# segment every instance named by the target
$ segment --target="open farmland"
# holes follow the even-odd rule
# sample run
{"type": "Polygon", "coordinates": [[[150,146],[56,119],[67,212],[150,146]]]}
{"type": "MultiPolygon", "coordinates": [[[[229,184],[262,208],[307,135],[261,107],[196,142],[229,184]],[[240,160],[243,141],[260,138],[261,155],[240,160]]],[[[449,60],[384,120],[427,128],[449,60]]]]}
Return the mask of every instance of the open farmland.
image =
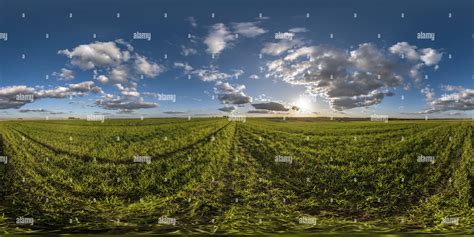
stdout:
{"type": "Polygon", "coordinates": [[[11,232],[59,230],[63,232],[90,232],[101,231],[124,232],[139,231],[157,233],[179,232],[234,233],[345,231],[407,231],[473,233],[474,211],[473,125],[472,121],[392,121],[388,123],[363,121],[317,121],[309,119],[249,118],[244,122],[218,118],[196,119],[107,120],[103,123],[86,121],[0,121],[1,153],[9,162],[0,163],[0,230],[11,232]],[[18,218],[32,218],[34,225],[18,223],[18,218]]]}

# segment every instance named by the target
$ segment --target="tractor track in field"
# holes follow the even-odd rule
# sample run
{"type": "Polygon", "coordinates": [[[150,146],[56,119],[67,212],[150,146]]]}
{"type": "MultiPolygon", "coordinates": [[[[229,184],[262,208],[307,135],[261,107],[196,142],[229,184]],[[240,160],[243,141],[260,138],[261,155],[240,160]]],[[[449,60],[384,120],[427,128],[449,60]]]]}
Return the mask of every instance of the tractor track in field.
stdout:
{"type": "MultiPolygon", "coordinates": [[[[98,157],[94,157],[85,155],[79,155],[72,152],[60,149],[57,148],[45,143],[33,138],[25,133],[21,131],[14,128],[9,128],[16,132],[35,143],[36,143],[52,151],[57,154],[61,154],[66,155],[72,157],[78,158],[84,162],[90,162],[94,160],[99,163],[108,164],[130,164],[134,162],[130,160],[117,160],[113,161],[111,160],[98,157]]],[[[165,159],[171,157],[176,154],[193,148],[200,145],[200,144],[208,142],[211,138],[220,132],[227,127],[230,123],[229,122],[215,131],[198,140],[195,142],[171,151],[160,154],[154,156],[155,159],[160,158],[165,159]]]]}
{"type": "MultiPolygon", "coordinates": [[[[203,138],[197,141],[179,149],[159,155],[163,158],[170,158],[174,155],[181,152],[185,152],[194,149],[194,148],[202,145],[202,144],[210,141],[212,137],[219,133],[230,125],[230,121],[215,131],[207,135],[203,138]]],[[[70,194],[77,197],[81,197],[85,199],[89,199],[97,195],[88,194],[76,191],[71,187],[63,183],[52,180],[50,180],[50,184],[61,189],[70,194]]],[[[69,152],[57,149],[47,144],[42,143],[22,132],[15,129],[12,129],[33,142],[40,145],[40,147],[44,147],[49,150],[56,154],[62,154],[78,158],[78,156],[69,152]]],[[[109,162],[108,160],[102,159],[97,158],[96,161],[104,164],[109,163],[120,164],[128,164],[132,163],[123,160],[114,162],[109,162]]],[[[90,162],[94,158],[86,156],[87,157],[81,156],[80,159],[85,162],[90,162]]],[[[126,198],[131,198],[127,195],[124,195],[119,193],[113,194],[117,196],[122,196],[126,198]]]]}
{"type": "MultiPolygon", "coordinates": [[[[240,198],[235,196],[234,183],[233,184],[234,179],[235,165],[234,165],[236,158],[236,146],[237,141],[236,141],[238,129],[238,124],[236,123],[233,131],[231,141],[232,141],[228,156],[224,174],[222,178],[223,178],[224,188],[222,191],[223,196],[221,199],[222,204],[228,209],[237,200],[234,198],[240,198]]],[[[224,214],[226,210],[222,210],[222,214],[224,214]]]]}

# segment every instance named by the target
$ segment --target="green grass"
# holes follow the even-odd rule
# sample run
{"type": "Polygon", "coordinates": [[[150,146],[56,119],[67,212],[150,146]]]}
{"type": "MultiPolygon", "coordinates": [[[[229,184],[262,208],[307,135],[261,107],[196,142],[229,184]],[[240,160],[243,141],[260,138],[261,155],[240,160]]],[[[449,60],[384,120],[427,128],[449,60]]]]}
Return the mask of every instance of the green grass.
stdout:
{"type": "Polygon", "coordinates": [[[315,121],[307,119],[248,118],[245,123],[216,118],[212,119],[191,119],[107,120],[103,123],[82,121],[0,121],[0,132],[2,139],[1,153],[9,158],[8,164],[0,164],[0,233],[33,232],[57,232],[61,233],[100,232],[121,233],[130,232],[153,233],[228,233],[379,232],[473,233],[474,213],[473,123],[469,121],[391,121],[387,123],[360,121],[315,121]],[[17,216],[34,218],[34,226],[15,224],[17,216]],[[150,164],[132,162],[135,155],[153,157],[150,164]],[[435,163],[423,163],[416,160],[419,155],[435,156],[435,163]],[[159,223],[160,217],[176,218],[176,225],[159,223]],[[275,156],[291,157],[293,163],[275,162],[275,156]],[[301,217],[313,218],[316,224],[299,224],[301,217]],[[458,224],[442,224],[445,217],[456,219],[458,224]]]}

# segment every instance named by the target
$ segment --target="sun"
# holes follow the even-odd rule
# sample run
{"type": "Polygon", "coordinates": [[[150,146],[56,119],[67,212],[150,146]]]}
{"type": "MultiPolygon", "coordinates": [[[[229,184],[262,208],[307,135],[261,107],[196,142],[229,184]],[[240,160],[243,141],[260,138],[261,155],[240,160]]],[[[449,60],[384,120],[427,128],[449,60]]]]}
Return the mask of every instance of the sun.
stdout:
{"type": "Polygon", "coordinates": [[[300,112],[311,112],[312,110],[312,103],[310,99],[310,98],[302,96],[301,96],[296,100],[295,105],[299,108],[300,112]]]}

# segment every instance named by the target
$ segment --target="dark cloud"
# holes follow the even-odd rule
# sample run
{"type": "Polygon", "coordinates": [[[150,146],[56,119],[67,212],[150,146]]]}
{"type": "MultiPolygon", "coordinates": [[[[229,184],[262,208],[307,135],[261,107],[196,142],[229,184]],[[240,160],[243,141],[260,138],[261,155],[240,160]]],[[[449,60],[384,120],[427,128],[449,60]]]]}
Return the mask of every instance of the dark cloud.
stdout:
{"type": "Polygon", "coordinates": [[[340,111],[353,108],[370,106],[381,103],[385,96],[394,95],[389,90],[410,84],[404,78],[411,78],[416,84],[421,81],[421,70],[425,67],[437,64],[441,59],[442,54],[432,48],[420,49],[403,42],[393,46],[388,50],[381,49],[370,43],[361,44],[358,48],[350,51],[326,45],[312,46],[304,46],[289,52],[281,58],[267,63],[267,77],[279,78],[290,84],[305,86],[310,94],[319,95],[328,99],[332,109],[340,111]]]}
{"type": "Polygon", "coordinates": [[[452,92],[449,94],[445,94],[442,96],[434,99],[429,102],[429,108],[422,113],[433,113],[447,111],[465,111],[474,110],[474,89],[467,89],[462,87],[446,86],[444,88],[447,92],[452,92]]]}
{"type": "Polygon", "coordinates": [[[145,102],[142,98],[138,98],[124,97],[126,98],[106,99],[97,100],[96,105],[104,109],[113,110],[120,110],[120,112],[127,112],[129,113],[135,111],[133,110],[143,109],[154,108],[158,107],[158,104],[154,103],[145,102]]]}
{"type": "Polygon", "coordinates": [[[51,112],[45,109],[39,108],[37,109],[22,109],[18,111],[21,113],[26,113],[33,112],[42,113],[51,112]]]}
{"type": "Polygon", "coordinates": [[[224,106],[224,107],[217,109],[224,112],[233,112],[238,108],[235,106],[224,106]]]}
{"type": "Polygon", "coordinates": [[[215,84],[214,91],[219,101],[223,104],[228,105],[228,104],[233,105],[241,105],[246,104],[252,102],[252,97],[246,95],[243,91],[245,90],[245,86],[243,85],[232,85],[226,82],[220,82],[220,81],[215,84]]]}
{"type": "Polygon", "coordinates": [[[273,111],[289,111],[290,109],[285,107],[284,105],[276,102],[268,102],[264,103],[256,103],[251,105],[256,109],[259,109],[273,111]]]}

